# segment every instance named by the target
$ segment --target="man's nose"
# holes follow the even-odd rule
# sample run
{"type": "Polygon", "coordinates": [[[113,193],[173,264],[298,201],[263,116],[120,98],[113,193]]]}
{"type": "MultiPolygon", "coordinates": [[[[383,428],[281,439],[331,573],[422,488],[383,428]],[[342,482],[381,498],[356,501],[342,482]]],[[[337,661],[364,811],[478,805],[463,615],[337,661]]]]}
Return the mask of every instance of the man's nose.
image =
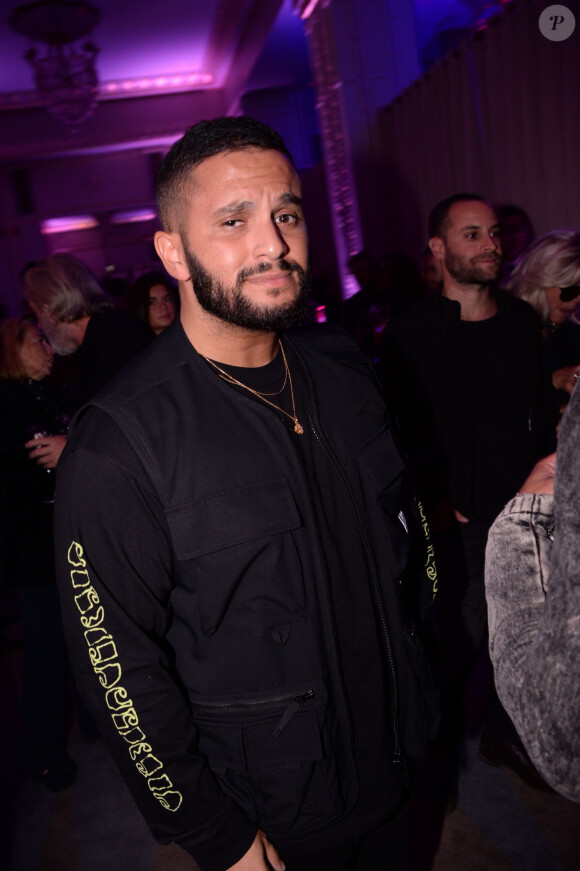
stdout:
{"type": "Polygon", "coordinates": [[[501,254],[501,241],[499,236],[492,235],[488,235],[484,240],[484,246],[485,250],[490,251],[496,251],[501,254]]]}
{"type": "Polygon", "coordinates": [[[256,226],[255,230],[256,234],[253,251],[253,256],[257,259],[279,260],[287,254],[290,249],[280,229],[274,220],[265,220],[256,226]]]}

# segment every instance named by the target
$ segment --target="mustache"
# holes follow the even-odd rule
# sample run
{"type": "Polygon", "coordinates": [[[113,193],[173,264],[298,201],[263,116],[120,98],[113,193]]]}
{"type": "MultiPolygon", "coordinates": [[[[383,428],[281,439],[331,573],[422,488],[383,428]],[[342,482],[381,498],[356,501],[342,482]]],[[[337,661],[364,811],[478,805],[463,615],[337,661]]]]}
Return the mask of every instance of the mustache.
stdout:
{"type": "MultiPolygon", "coordinates": [[[[251,277],[264,274],[275,269],[273,264],[268,262],[264,262],[255,267],[248,267],[241,270],[238,274],[238,280],[240,283],[251,277]]],[[[296,272],[300,274],[304,272],[300,265],[293,261],[282,259],[276,262],[276,271],[296,272]]]]}

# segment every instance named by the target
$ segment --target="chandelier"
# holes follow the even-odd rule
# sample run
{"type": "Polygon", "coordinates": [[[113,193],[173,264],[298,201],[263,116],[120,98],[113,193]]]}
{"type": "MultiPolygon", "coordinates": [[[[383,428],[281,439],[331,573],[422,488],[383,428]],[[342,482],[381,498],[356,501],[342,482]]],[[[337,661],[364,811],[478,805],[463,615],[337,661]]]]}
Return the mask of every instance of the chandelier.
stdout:
{"type": "Polygon", "coordinates": [[[81,39],[91,33],[100,19],[100,12],[92,6],[80,0],[40,0],[17,8],[12,13],[9,22],[11,29],[27,37],[34,43],[42,43],[44,48],[32,47],[23,55],[33,69],[37,92],[48,112],[66,125],[73,131],[91,116],[96,107],[99,87],[95,61],[99,48],[91,42],[78,43],[81,39]]]}

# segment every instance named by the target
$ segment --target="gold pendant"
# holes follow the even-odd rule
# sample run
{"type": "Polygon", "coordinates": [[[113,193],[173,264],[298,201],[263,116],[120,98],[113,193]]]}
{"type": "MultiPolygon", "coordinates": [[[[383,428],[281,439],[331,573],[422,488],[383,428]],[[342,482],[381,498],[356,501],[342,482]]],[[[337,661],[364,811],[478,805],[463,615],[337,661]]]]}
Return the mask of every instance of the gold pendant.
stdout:
{"type": "Polygon", "coordinates": [[[296,418],[295,421],[295,425],[294,429],[295,433],[299,434],[303,434],[304,432],[303,428],[296,418]]]}

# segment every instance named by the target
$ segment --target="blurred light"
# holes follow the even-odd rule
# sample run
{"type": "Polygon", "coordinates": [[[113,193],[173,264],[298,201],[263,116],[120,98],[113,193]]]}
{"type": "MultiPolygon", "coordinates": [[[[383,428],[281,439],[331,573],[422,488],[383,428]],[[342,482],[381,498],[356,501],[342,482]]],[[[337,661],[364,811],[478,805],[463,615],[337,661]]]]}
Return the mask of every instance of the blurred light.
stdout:
{"type": "Polygon", "coordinates": [[[188,90],[194,87],[213,85],[213,77],[211,73],[186,72],[170,75],[161,75],[153,77],[126,78],[108,81],[102,85],[101,98],[108,99],[121,97],[131,91],[132,96],[143,95],[151,95],[157,93],[179,92],[188,90]]]}
{"type": "Polygon", "coordinates": [[[306,3],[300,15],[300,19],[304,20],[308,19],[314,12],[318,4],[319,0],[309,0],[311,1],[306,3]]]}
{"type": "Polygon", "coordinates": [[[125,210],[114,213],[110,218],[110,223],[114,225],[130,223],[146,222],[157,218],[157,213],[155,210],[148,208],[137,209],[125,210]]]}
{"type": "Polygon", "coordinates": [[[94,228],[98,226],[98,222],[94,216],[88,215],[81,215],[79,216],[73,216],[48,219],[41,222],[41,233],[44,235],[49,235],[68,232],[72,232],[81,230],[94,228]]]}

